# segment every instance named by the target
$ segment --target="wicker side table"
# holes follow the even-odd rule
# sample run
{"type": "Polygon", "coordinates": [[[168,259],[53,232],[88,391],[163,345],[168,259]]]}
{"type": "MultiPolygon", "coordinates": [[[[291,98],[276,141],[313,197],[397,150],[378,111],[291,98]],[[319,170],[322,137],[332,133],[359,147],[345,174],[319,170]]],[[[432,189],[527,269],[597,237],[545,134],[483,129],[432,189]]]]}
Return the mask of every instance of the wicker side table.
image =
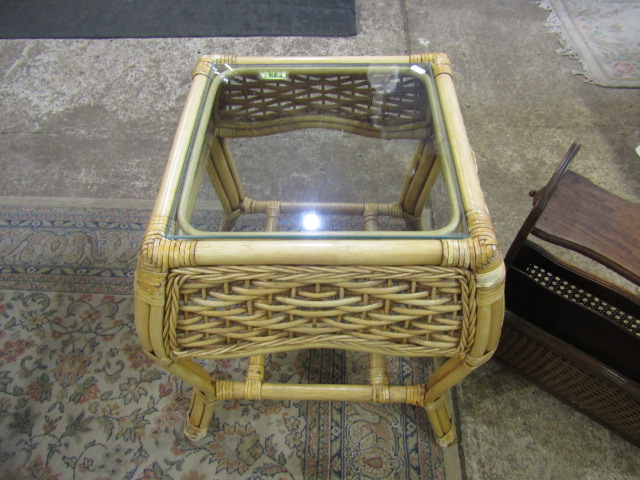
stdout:
{"type": "Polygon", "coordinates": [[[139,256],[135,286],[135,322],[142,347],[156,362],[194,387],[185,432],[190,439],[203,438],[212,417],[214,402],[227,399],[307,399],[406,403],[425,407],[439,445],[449,445],[456,437],[446,399],[447,392],[493,354],[497,345],[504,313],[504,268],[482,194],[454,90],[448,58],[443,53],[392,57],[277,58],[203,56],[198,62],[158,197],[139,256]],[[279,160],[288,167],[272,180],[322,165],[317,161],[302,167],[308,143],[324,142],[330,168],[337,168],[355,157],[338,158],[337,140],[346,140],[345,148],[376,141],[369,153],[358,153],[374,168],[379,158],[394,157],[389,166],[376,171],[383,182],[380,192],[386,196],[386,175],[403,162],[394,158],[408,145],[412,148],[396,200],[352,199],[339,184],[349,176],[339,173],[329,176],[323,192],[340,197],[337,201],[320,198],[305,185],[287,198],[254,199],[245,194],[245,186],[255,188],[266,169],[253,174],[259,180],[246,182],[231,150],[245,156],[285,134],[313,133],[298,148],[279,160]],[[370,354],[370,385],[294,385],[263,382],[265,354],[307,348],[329,348],[362,351],[370,354]],[[389,386],[386,356],[449,357],[424,385],[389,386]],[[249,357],[245,382],[214,380],[195,359],[216,359],[249,357]],[[221,213],[216,225],[196,225],[193,217],[196,201],[215,202],[200,192],[206,183],[215,193],[221,213]],[[264,226],[258,229],[241,225],[245,218],[261,217],[264,226]]]}

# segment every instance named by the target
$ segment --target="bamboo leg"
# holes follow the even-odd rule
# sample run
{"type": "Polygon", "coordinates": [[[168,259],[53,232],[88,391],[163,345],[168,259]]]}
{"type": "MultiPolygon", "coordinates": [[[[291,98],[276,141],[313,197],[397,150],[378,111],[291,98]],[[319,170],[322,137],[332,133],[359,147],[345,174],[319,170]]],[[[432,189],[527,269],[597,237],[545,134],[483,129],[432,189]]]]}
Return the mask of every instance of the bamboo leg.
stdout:
{"type": "Polygon", "coordinates": [[[373,396],[372,401],[378,403],[389,403],[390,399],[389,383],[389,379],[387,365],[387,356],[380,354],[370,354],[370,359],[371,363],[370,370],[370,380],[373,390],[373,396]]]}
{"type": "Polygon", "coordinates": [[[209,375],[201,366],[190,360],[183,360],[172,364],[166,367],[170,372],[189,384],[193,389],[191,402],[185,424],[184,433],[186,437],[193,441],[198,441],[206,436],[207,430],[213,416],[214,404],[217,399],[216,393],[216,389],[209,375]]]}
{"type": "Polygon", "coordinates": [[[408,170],[403,180],[403,184],[401,189],[400,200],[400,204],[405,204],[408,190],[411,184],[416,172],[426,145],[426,139],[422,139],[419,144],[413,156],[408,170]]]}
{"type": "Polygon", "coordinates": [[[229,201],[231,209],[235,210],[239,208],[242,200],[242,194],[237,188],[230,164],[230,159],[228,159],[218,137],[216,137],[213,143],[210,157],[224,192],[224,194],[229,201]]]}
{"type": "Polygon", "coordinates": [[[244,389],[244,398],[248,399],[257,400],[261,399],[261,389],[264,378],[264,373],[265,355],[256,355],[249,358],[244,389]]]}
{"type": "Polygon", "coordinates": [[[214,402],[208,401],[203,393],[198,390],[193,389],[191,402],[185,423],[184,432],[185,436],[192,441],[197,441],[201,440],[206,436],[209,425],[213,416],[214,402]]]}
{"type": "MultiPolygon", "coordinates": [[[[262,384],[264,380],[264,376],[265,354],[250,356],[245,380],[244,391],[244,398],[249,399],[258,400],[262,398],[261,393],[262,384]]],[[[280,214],[280,206],[279,202],[268,202],[266,213],[266,220],[265,231],[269,232],[278,230],[280,214]]],[[[249,314],[253,313],[250,310],[249,314]]]]}
{"type": "Polygon", "coordinates": [[[379,231],[378,205],[369,203],[364,205],[363,217],[365,230],[368,231],[379,231]]]}
{"type": "Polygon", "coordinates": [[[456,435],[456,431],[448,405],[448,395],[446,394],[438,398],[434,404],[426,405],[425,408],[438,445],[445,447],[450,445],[455,441],[456,435]]]}
{"type": "Polygon", "coordinates": [[[225,160],[227,164],[237,192],[241,202],[245,196],[241,182],[237,170],[227,139],[223,137],[218,137],[221,146],[224,154],[225,160]]]}
{"type": "Polygon", "coordinates": [[[438,444],[443,447],[451,445],[455,441],[456,432],[449,405],[449,390],[470,373],[474,369],[467,365],[463,359],[456,357],[448,360],[435,371],[426,385],[418,385],[411,387],[407,387],[407,394],[406,403],[411,404],[425,408],[430,423],[438,444]]]}
{"type": "Polygon", "coordinates": [[[280,212],[280,202],[270,201],[267,206],[266,211],[266,220],[265,231],[270,232],[277,231],[279,226],[280,212]]]}
{"type": "Polygon", "coordinates": [[[213,140],[211,150],[209,156],[210,160],[207,164],[207,171],[215,191],[223,207],[224,215],[224,219],[220,227],[220,231],[228,231],[232,229],[241,212],[240,208],[244,198],[244,194],[230,150],[225,140],[215,136],[213,140]]]}
{"type": "Polygon", "coordinates": [[[476,294],[477,308],[476,329],[474,343],[470,350],[465,357],[455,357],[448,360],[436,370],[429,380],[423,400],[423,405],[428,410],[430,419],[439,444],[443,446],[451,445],[455,438],[455,428],[452,422],[447,399],[448,392],[478,367],[484,363],[492,356],[497,344],[504,314],[504,305],[503,286],[500,282],[487,286],[480,286],[476,294]]]}
{"type": "Polygon", "coordinates": [[[422,400],[422,406],[426,409],[428,417],[438,444],[443,447],[451,445],[456,440],[456,431],[449,405],[450,388],[460,381],[470,373],[472,369],[462,362],[449,363],[451,360],[440,368],[445,369],[445,373],[441,373],[439,368],[429,380],[424,398],[422,400]],[[439,378],[442,379],[431,386],[433,380],[439,378]]]}
{"type": "Polygon", "coordinates": [[[420,143],[410,169],[405,179],[400,199],[402,209],[407,227],[413,230],[423,230],[421,219],[423,209],[438,172],[437,163],[437,155],[435,146],[432,140],[420,143]]]}
{"type": "MultiPolygon", "coordinates": [[[[387,356],[382,354],[370,354],[370,380],[373,390],[373,396],[372,401],[378,403],[388,403],[390,400],[388,368],[387,356]]],[[[375,231],[379,230],[378,208],[377,204],[365,204],[363,214],[364,226],[366,231],[375,231]]]]}
{"type": "Polygon", "coordinates": [[[407,403],[423,406],[426,410],[439,446],[447,446],[453,443],[456,435],[448,400],[449,391],[479,366],[486,362],[492,356],[497,344],[504,314],[504,303],[502,282],[486,287],[479,288],[477,294],[477,307],[476,330],[473,346],[466,356],[450,358],[435,371],[426,385],[421,386],[422,391],[408,390],[407,403]]]}

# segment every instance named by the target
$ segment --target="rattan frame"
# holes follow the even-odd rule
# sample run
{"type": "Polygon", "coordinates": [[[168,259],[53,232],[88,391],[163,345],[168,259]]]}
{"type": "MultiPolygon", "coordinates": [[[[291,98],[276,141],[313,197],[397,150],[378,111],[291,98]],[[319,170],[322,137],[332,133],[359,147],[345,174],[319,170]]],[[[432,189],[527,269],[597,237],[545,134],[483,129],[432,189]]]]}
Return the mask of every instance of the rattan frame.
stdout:
{"type": "MultiPolygon", "coordinates": [[[[203,96],[203,108],[195,132],[187,168],[183,174],[182,192],[176,208],[176,216],[178,236],[212,237],[229,232],[241,214],[266,213],[276,207],[277,214],[300,213],[310,210],[335,215],[364,215],[365,203],[325,203],[283,202],[276,200],[255,200],[245,195],[228,142],[230,138],[263,136],[309,128],[330,129],[371,138],[420,140],[404,181],[399,201],[387,204],[375,204],[375,214],[403,218],[413,232],[423,230],[421,215],[433,184],[441,171],[447,189],[451,220],[436,230],[429,230],[426,235],[436,238],[451,235],[464,228],[456,179],[451,162],[444,159],[447,155],[434,147],[433,143],[447,147],[446,130],[438,107],[432,104],[438,102],[433,79],[426,70],[415,65],[379,64],[375,66],[357,63],[343,66],[286,65],[287,81],[267,84],[259,80],[242,84],[233,91],[229,85],[229,80],[247,75],[254,76],[266,70],[264,65],[236,65],[224,71],[216,70],[203,96]],[[199,230],[189,223],[195,202],[194,194],[207,171],[226,215],[220,227],[220,233],[199,230]],[[385,97],[383,127],[370,124],[374,104],[381,108],[380,103],[369,101],[375,94],[367,78],[377,75],[393,75],[398,84],[395,89],[402,91],[401,98],[385,97]],[[413,97],[414,112],[408,107],[406,97],[413,97]],[[434,138],[427,142],[428,131],[434,138]]],[[[406,232],[348,232],[348,238],[368,237],[404,237],[406,232]]],[[[264,233],[233,232],[233,237],[263,237],[264,233]]],[[[323,231],[323,237],[343,237],[345,232],[323,231]]],[[[301,232],[278,232],[277,237],[299,237],[301,232]]]]}
{"type": "MultiPolygon", "coordinates": [[[[160,365],[194,387],[185,434],[195,440],[205,436],[216,401],[233,398],[262,399],[309,399],[411,403],[425,408],[439,445],[450,445],[456,436],[445,396],[449,390],[495,353],[504,314],[504,267],[478,179],[474,157],[469,144],[454,89],[449,59],[443,53],[405,56],[375,57],[262,57],[202,56],[197,65],[160,189],[139,254],[135,282],[135,322],[142,349],[160,365]],[[430,63],[433,68],[469,233],[465,238],[274,239],[174,238],[167,234],[175,204],[179,199],[179,183],[212,64],[279,64],[430,63]],[[371,353],[370,385],[287,385],[264,383],[264,354],[296,348],[346,348],[371,353]],[[386,369],[386,355],[449,357],[424,385],[390,386],[386,369]],[[215,381],[193,357],[218,358],[250,356],[246,382],[215,381]],[[233,311],[221,319],[211,301],[225,302],[233,311]],[[244,339],[242,348],[226,348],[221,338],[244,339]],[[445,303],[432,300],[437,288],[451,293],[445,303]],[[453,309],[457,312],[454,323],[448,315],[453,309]],[[290,299],[297,296],[302,290],[305,300],[290,299]],[[235,325],[240,314],[245,325],[235,325]],[[431,316],[439,320],[431,327],[431,316]],[[245,347],[249,340],[255,347],[245,347]]],[[[224,229],[231,226],[242,204],[231,161],[225,174],[209,172],[222,181],[216,190],[232,192],[223,204],[228,217],[224,229]]],[[[377,205],[359,207],[370,230],[376,230],[377,205]]],[[[414,181],[410,177],[403,188],[420,192],[429,186],[428,174],[414,181]]],[[[257,207],[267,212],[269,229],[277,227],[277,215],[268,216],[277,206],[268,203],[257,207]]],[[[411,226],[414,211],[392,204],[411,226]]],[[[220,150],[225,158],[225,144],[214,139],[212,147],[220,150]]]]}

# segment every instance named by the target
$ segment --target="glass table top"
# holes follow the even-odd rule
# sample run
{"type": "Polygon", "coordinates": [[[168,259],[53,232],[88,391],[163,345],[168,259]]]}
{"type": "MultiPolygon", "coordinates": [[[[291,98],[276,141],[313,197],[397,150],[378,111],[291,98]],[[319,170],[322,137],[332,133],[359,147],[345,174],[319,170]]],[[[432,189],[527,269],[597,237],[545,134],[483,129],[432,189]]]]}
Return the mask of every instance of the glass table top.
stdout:
{"type": "Polygon", "coordinates": [[[168,238],[458,238],[469,236],[437,89],[430,64],[379,64],[323,64],[213,65],[201,99],[167,233],[168,238]]]}

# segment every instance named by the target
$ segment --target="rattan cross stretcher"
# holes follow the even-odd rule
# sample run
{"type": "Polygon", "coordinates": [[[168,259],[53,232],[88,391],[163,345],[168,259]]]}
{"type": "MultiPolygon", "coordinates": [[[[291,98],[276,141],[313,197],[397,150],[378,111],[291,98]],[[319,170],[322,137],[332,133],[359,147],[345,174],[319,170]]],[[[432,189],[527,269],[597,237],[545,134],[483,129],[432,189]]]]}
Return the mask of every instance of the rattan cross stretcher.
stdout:
{"type": "Polygon", "coordinates": [[[162,366],[194,387],[185,432],[193,440],[204,437],[216,402],[227,399],[303,399],[408,403],[425,408],[438,442],[444,447],[456,438],[446,399],[447,392],[495,352],[504,315],[504,267],[484,201],[453,86],[449,61],[443,53],[410,56],[301,58],[204,56],[198,62],[159,193],[139,255],[135,285],[135,321],[142,348],[162,366]],[[231,151],[231,139],[261,137],[308,129],[322,129],[379,140],[412,139],[417,146],[396,202],[304,202],[248,198],[231,151]],[[265,354],[309,348],[328,348],[360,351],[370,353],[370,385],[295,385],[264,382],[265,354]],[[426,384],[406,386],[389,385],[386,356],[448,357],[426,384]],[[361,218],[362,231],[297,232],[280,229],[282,216],[299,214],[311,210],[324,216],[341,215],[361,218]],[[198,188],[207,175],[224,212],[217,232],[192,223],[198,188]],[[213,380],[196,359],[216,359],[249,357],[245,382],[213,380]],[[446,219],[434,226],[424,216],[439,177],[448,202],[446,219]],[[239,217],[262,214],[265,231],[247,233],[234,230],[239,217]],[[391,232],[381,227],[382,217],[396,218],[405,223],[405,229],[391,232]]]}

